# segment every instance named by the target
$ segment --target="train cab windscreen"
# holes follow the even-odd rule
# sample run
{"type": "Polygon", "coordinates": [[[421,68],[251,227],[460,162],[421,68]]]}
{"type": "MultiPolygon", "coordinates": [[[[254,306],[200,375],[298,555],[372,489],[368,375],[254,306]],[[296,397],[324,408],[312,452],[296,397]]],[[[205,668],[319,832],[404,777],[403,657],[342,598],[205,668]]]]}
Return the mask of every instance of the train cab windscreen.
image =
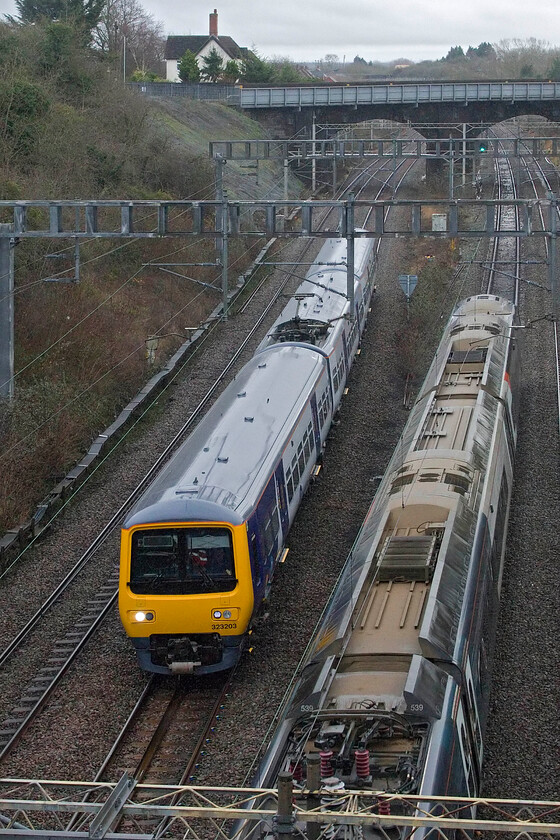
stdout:
{"type": "Polygon", "coordinates": [[[135,594],[194,594],[210,591],[223,592],[232,591],[236,585],[232,537],[231,533],[227,528],[207,527],[181,527],[162,529],[145,529],[134,532],[132,538],[130,589],[135,594]]]}

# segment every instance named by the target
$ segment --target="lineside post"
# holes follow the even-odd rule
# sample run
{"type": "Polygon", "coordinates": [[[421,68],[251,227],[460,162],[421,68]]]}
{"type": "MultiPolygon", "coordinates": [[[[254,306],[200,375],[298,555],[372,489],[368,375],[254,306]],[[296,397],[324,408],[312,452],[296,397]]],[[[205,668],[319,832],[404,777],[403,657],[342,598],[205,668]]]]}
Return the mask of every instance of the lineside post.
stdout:
{"type": "Polygon", "coordinates": [[[224,190],[222,205],[220,209],[221,217],[221,255],[222,277],[223,309],[223,320],[227,322],[228,316],[228,205],[227,194],[224,190]]]}
{"type": "MultiPolygon", "coordinates": [[[[320,797],[319,793],[321,780],[320,779],[320,757],[318,753],[310,753],[307,762],[307,787],[309,792],[307,798],[307,804],[308,810],[314,810],[320,806],[320,797]]],[[[321,832],[321,824],[313,822],[306,822],[306,833],[309,840],[317,840],[321,832]]]]}
{"type": "Polygon", "coordinates": [[[275,834],[280,840],[294,836],[294,821],[292,800],[293,794],[293,778],[291,773],[283,771],[279,773],[278,780],[278,810],[276,818],[275,834]]]}
{"type": "Polygon", "coordinates": [[[345,221],[346,227],[347,251],[347,295],[350,309],[349,316],[352,321],[354,318],[354,311],[355,307],[354,296],[354,204],[354,193],[349,193],[346,203],[346,217],[345,221]]]}
{"type": "Polygon", "coordinates": [[[546,197],[550,200],[549,210],[549,262],[548,266],[549,272],[549,282],[551,290],[553,315],[557,325],[559,322],[559,313],[560,309],[559,302],[559,296],[557,272],[557,211],[558,205],[557,200],[553,193],[548,193],[546,197]]]}
{"type": "Polygon", "coordinates": [[[13,376],[14,372],[14,252],[13,233],[14,229],[12,224],[0,224],[0,267],[0,397],[13,398],[14,392],[13,376]]]}

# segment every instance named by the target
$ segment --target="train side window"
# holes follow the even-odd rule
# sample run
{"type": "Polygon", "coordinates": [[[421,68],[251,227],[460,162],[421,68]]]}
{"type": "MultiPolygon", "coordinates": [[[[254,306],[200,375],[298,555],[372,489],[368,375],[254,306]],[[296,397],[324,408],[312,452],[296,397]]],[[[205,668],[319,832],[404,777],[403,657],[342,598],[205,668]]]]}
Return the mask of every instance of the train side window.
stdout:
{"type": "Polygon", "coordinates": [[[295,488],[299,484],[300,478],[298,456],[297,454],[293,457],[291,467],[292,467],[292,471],[294,486],[295,488]]]}
{"type": "Polygon", "coordinates": [[[303,443],[300,443],[298,450],[298,462],[300,478],[303,474],[305,469],[305,457],[303,449],[303,443]]]}
{"type": "Polygon", "coordinates": [[[322,429],[326,422],[328,415],[329,406],[329,402],[328,389],[326,388],[321,397],[318,406],[318,410],[319,422],[322,429]]]}
{"type": "Polygon", "coordinates": [[[477,749],[480,750],[482,740],[476,707],[472,683],[470,679],[467,679],[468,713],[474,733],[477,749]]]}
{"type": "Polygon", "coordinates": [[[474,796],[476,792],[475,776],[474,776],[472,760],[471,748],[465,727],[462,722],[460,725],[460,734],[466,766],[466,770],[468,790],[468,796],[474,796]]]}
{"type": "Polygon", "coordinates": [[[267,556],[270,555],[273,549],[278,531],[278,512],[276,507],[271,513],[264,526],[264,540],[265,552],[267,556]],[[276,530],[274,529],[276,524],[276,530]]]}
{"type": "Polygon", "coordinates": [[[504,469],[502,476],[498,505],[496,515],[495,531],[494,532],[495,536],[492,554],[492,560],[494,579],[498,583],[500,572],[504,538],[504,524],[507,511],[507,501],[509,493],[509,488],[507,476],[504,469]]]}
{"type": "Polygon", "coordinates": [[[291,467],[289,467],[286,473],[286,484],[288,499],[290,501],[292,500],[294,493],[294,486],[293,475],[291,467]]]}
{"type": "Polygon", "coordinates": [[[257,544],[256,539],[256,535],[253,533],[250,540],[250,559],[252,570],[254,580],[255,579],[257,587],[260,583],[262,578],[261,571],[261,567],[259,563],[258,556],[257,544]]]}

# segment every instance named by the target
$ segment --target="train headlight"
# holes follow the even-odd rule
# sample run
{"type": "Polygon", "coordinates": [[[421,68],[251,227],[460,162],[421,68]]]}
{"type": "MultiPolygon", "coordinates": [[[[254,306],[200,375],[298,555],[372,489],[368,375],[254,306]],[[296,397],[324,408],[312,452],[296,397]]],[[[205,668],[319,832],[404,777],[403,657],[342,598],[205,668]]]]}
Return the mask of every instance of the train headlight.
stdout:
{"type": "Polygon", "coordinates": [[[219,621],[217,620],[228,622],[237,621],[239,618],[239,614],[240,612],[239,608],[232,607],[230,608],[215,608],[211,609],[211,617],[212,621],[219,621]]]}
{"type": "Polygon", "coordinates": [[[148,622],[153,621],[154,617],[154,613],[147,611],[137,611],[134,615],[135,620],[140,623],[147,621],[148,622]]]}

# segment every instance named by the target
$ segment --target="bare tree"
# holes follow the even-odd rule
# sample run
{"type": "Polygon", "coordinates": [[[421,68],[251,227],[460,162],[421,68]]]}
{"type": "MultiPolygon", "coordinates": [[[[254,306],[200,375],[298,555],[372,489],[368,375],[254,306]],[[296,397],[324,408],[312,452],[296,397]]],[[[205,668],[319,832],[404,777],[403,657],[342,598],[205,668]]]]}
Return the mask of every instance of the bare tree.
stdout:
{"type": "Polygon", "coordinates": [[[553,52],[549,43],[535,38],[530,38],[525,40],[520,39],[504,40],[494,45],[498,65],[502,76],[531,77],[543,77],[547,74],[551,56],[553,52]]]}
{"type": "Polygon", "coordinates": [[[130,71],[137,70],[145,71],[150,69],[161,73],[164,51],[163,24],[145,11],[138,0],[107,0],[101,18],[94,34],[97,46],[103,51],[114,56],[124,56],[124,67],[129,67],[130,71]]]}

